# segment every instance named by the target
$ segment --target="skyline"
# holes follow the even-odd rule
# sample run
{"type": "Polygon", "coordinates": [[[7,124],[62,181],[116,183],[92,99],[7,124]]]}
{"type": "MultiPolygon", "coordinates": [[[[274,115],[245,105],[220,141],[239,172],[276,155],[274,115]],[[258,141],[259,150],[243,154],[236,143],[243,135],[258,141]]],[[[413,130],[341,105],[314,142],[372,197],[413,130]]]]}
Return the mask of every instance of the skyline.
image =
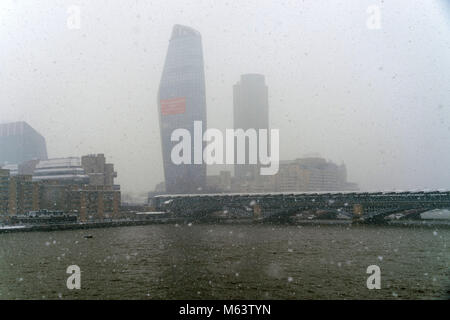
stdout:
{"type": "MultiPolygon", "coordinates": [[[[382,30],[368,30],[365,25],[367,6],[378,1],[352,2],[340,11],[344,16],[326,23],[316,24],[312,18],[319,12],[326,16],[328,11],[322,2],[299,8],[293,2],[286,6],[272,4],[270,8],[252,3],[243,8],[211,8],[198,4],[191,9],[181,4],[184,14],[175,10],[167,21],[155,14],[149,4],[138,2],[132,10],[121,15],[120,4],[116,3],[110,7],[82,2],[82,24],[80,30],[68,30],[65,25],[67,2],[58,0],[56,9],[50,9],[46,3],[34,12],[27,12],[26,5],[16,4],[0,12],[3,18],[0,34],[7,42],[0,56],[5,63],[5,71],[0,75],[2,112],[0,122],[26,121],[47,138],[49,157],[61,157],[104,152],[118,168],[118,181],[125,191],[143,192],[152,190],[163,178],[155,100],[170,28],[176,23],[188,24],[203,34],[209,128],[232,128],[232,87],[242,74],[255,72],[265,75],[269,91],[270,127],[280,128],[280,159],[295,159],[307,153],[317,153],[338,163],[345,162],[349,172],[349,180],[358,182],[362,190],[391,189],[428,189],[449,188],[450,138],[449,75],[439,71],[450,68],[449,48],[450,34],[445,24],[445,9],[437,4],[406,3],[382,5],[383,11],[382,30]],[[237,13],[225,29],[210,23],[214,20],[225,21],[227,11],[237,13]],[[293,35],[289,31],[298,25],[299,35],[293,35]],[[408,15],[403,15],[399,8],[408,8],[408,15]],[[292,15],[279,14],[290,8],[292,15]],[[125,35],[119,39],[115,36],[120,30],[125,35]],[[249,6],[258,13],[250,16],[249,6]],[[27,19],[15,20],[24,13],[27,19]]],[[[174,2],[158,9],[163,12],[178,4],[174,2]]],[[[332,2],[333,9],[339,2],[332,2]]]]}

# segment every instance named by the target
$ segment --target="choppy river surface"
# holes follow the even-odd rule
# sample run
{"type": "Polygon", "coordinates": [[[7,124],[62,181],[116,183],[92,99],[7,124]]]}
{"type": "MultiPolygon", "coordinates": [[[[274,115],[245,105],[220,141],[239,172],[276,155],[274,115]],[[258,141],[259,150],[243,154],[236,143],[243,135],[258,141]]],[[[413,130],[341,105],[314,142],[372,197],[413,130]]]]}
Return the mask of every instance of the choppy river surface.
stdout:
{"type": "Polygon", "coordinates": [[[240,225],[212,225],[206,224],[176,225],[172,224],[85,230],[0,234],[0,299],[381,299],[447,299],[449,295],[450,229],[399,227],[352,227],[339,225],[307,226],[240,225]],[[365,284],[369,275],[366,271],[369,265],[379,265],[381,272],[381,290],[369,290],[365,284]],[[69,290],[65,284],[69,275],[65,271],[72,264],[81,268],[81,290],[69,290]],[[93,238],[84,238],[87,233],[93,238]]]}

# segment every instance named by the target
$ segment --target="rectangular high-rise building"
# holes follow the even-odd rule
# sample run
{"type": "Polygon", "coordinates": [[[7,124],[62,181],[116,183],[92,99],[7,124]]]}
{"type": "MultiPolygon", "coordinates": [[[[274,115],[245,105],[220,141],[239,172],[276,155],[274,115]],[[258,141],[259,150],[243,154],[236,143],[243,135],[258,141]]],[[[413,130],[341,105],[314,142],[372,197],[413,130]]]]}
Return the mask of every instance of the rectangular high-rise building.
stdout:
{"type": "Polygon", "coordinates": [[[29,125],[25,122],[15,122],[9,123],[0,124],[0,165],[9,163],[12,164],[19,164],[29,160],[38,159],[47,159],[47,151],[45,138],[29,125]]]}
{"type": "MultiPolygon", "coordinates": [[[[158,106],[160,122],[161,140],[166,192],[171,193],[200,193],[205,188],[206,166],[203,162],[195,165],[193,160],[189,163],[175,164],[171,158],[171,150],[178,142],[171,141],[172,132],[177,129],[184,129],[190,132],[191,138],[191,155],[194,156],[194,121],[202,121],[202,131],[206,131],[206,109],[205,86],[204,67],[201,36],[199,32],[187,26],[174,25],[167,53],[159,89],[158,100],[158,106]]],[[[203,142],[202,151],[204,146],[203,142]]]]}
{"type": "MultiPolygon", "coordinates": [[[[234,125],[234,129],[241,129],[245,130],[252,129],[258,130],[263,129],[269,130],[268,88],[265,83],[265,79],[264,75],[258,74],[245,74],[241,76],[240,80],[233,88],[233,100],[234,108],[233,113],[234,125]]],[[[251,164],[235,164],[235,177],[246,180],[254,178],[259,175],[259,165],[251,164]]],[[[246,149],[246,163],[248,163],[249,156],[248,151],[249,149],[247,144],[246,149]]],[[[236,157],[237,152],[234,153],[236,157]]]]}

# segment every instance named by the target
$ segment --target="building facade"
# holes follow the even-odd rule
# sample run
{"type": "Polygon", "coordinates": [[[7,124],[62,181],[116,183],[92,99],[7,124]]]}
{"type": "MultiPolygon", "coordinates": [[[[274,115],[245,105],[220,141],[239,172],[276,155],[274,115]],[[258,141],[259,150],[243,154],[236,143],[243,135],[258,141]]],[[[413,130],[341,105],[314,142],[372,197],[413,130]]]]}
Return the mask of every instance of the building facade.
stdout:
{"type": "Polygon", "coordinates": [[[83,167],[84,171],[89,177],[89,184],[98,186],[103,185],[111,186],[114,185],[114,180],[117,176],[117,174],[114,170],[114,165],[111,163],[106,163],[104,154],[96,154],[98,155],[90,154],[92,155],[81,156],[81,166],[83,167]]]}
{"type": "Polygon", "coordinates": [[[296,191],[303,191],[307,192],[318,191],[357,191],[357,185],[347,182],[347,170],[344,164],[338,165],[330,161],[317,157],[310,157],[286,161],[281,161],[278,174],[275,177],[275,187],[279,192],[296,191]]]}
{"type": "Polygon", "coordinates": [[[62,211],[66,213],[77,214],[81,221],[92,220],[101,220],[105,218],[114,218],[119,216],[121,201],[120,186],[114,184],[114,179],[117,175],[112,164],[106,163],[104,154],[85,156],[81,158],[75,157],[59,158],[30,162],[25,162],[23,166],[19,164],[19,170],[14,171],[14,175],[8,170],[0,168],[0,216],[7,217],[43,209],[54,211],[62,211]],[[25,171],[33,173],[29,175],[20,174],[25,171]]]}
{"type": "MultiPolygon", "coordinates": [[[[234,129],[244,129],[242,130],[253,129],[257,130],[264,129],[269,129],[269,117],[268,94],[268,88],[265,83],[265,79],[264,75],[258,74],[243,74],[239,82],[233,86],[233,111],[234,129]]],[[[235,150],[235,177],[249,179],[256,178],[259,174],[259,165],[255,164],[248,164],[249,155],[248,151],[249,149],[247,144],[246,149],[246,164],[237,164],[237,153],[235,150]]]]}
{"type": "Polygon", "coordinates": [[[232,180],[232,184],[231,188],[232,192],[303,192],[326,191],[359,191],[358,185],[347,181],[347,170],[344,164],[338,165],[330,161],[317,157],[310,157],[291,160],[280,161],[278,173],[274,175],[262,176],[258,176],[252,179],[245,177],[236,177],[232,180]]]}
{"type": "Polygon", "coordinates": [[[59,184],[89,184],[89,175],[86,174],[82,166],[81,161],[79,157],[69,157],[65,158],[55,158],[37,162],[33,171],[33,181],[58,181],[59,184]]]}
{"type": "MultiPolygon", "coordinates": [[[[202,131],[206,131],[206,108],[205,85],[204,67],[201,36],[199,32],[187,26],[174,25],[166,57],[158,94],[158,105],[160,124],[162,153],[164,170],[166,191],[170,193],[197,193],[205,188],[206,164],[194,164],[193,158],[191,163],[177,165],[172,162],[171,155],[172,148],[179,142],[171,142],[171,134],[176,129],[185,129],[189,131],[193,139],[194,135],[194,121],[202,121],[202,131]]],[[[191,143],[191,155],[194,156],[194,143],[191,143]]]]}
{"type": "Polygon", "coordinates": [[[17,164],[34,159],[47,159],[47,150],[45,138],[29,125],[25,122],[15,122],[9,123],[0,124],[0,165],[5,164],[17,164]]]}
{"type": "Polygon", "coordinates": [[[102,220],[106,218],[117,218],[119,214],[121,199],[120,190],[116,190],[113,186],[100,186],[72,184],[60,184],[56,181],[41,181],[39,184],[39,209],[58,210],[78,215],[80,221],[95,220],[102,220]]]}
{"type": "Polygon", "coordinates": [[[37,183],[33,183],[31,175],[19,175],[11,176],[9,170],[0,169],[0,216],[7,216],[27,213],[30,211],[39,209],[39,187],[37,183]]]}
{"type": "Polygon", "coordinates": [[[40,209],[59,210],[69,213],[78,214],[80,221],[93,220],[101,220],[105,218],[114,218],[118,216],[120,207],[120,186],[114,184],[114,178],[118,175],[114,170],[114,165],[106,162],[104,154],[99,154],[95,155],[91,154],[86,156],[49,159],[45,161],[41,161],[36,164],[33,176],[33,180],[39,182],[39,201],[40,209]]]}
{"type": "Polygon", "coordinates": [[[5,169],[0,169],[0,216],[7,215],[8,211],[9,203],[9,193],[10,175],[10,171],[5,169]]]}

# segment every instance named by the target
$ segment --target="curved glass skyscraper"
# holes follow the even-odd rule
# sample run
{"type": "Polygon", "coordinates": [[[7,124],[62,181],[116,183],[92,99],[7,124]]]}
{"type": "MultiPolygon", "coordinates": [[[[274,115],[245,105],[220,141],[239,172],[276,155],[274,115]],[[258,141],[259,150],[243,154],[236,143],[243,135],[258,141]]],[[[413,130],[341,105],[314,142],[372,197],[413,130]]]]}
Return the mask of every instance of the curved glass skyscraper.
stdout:
{"type": "MultiPolygon", "coordinates": [[[[160,123],[162,152],[166,187],[167,193],[198,193],[205,189],[206,171],[206,164],[185,164],[175,165],[171,159],[172,147],[178,143],[170,141],[173,130],[181,128],[186,129],[191,133],[191,155],[194,156],[194,121],[202,121],[203,133],[206,129],[206,108],[204,67],[201,36],[199,32],[187,26],[175,25],[172,32],[161,80],[158,97],[158,103],[160,123]]],[[[203,151],[204,143],[201,144],[203,151]]]]}

